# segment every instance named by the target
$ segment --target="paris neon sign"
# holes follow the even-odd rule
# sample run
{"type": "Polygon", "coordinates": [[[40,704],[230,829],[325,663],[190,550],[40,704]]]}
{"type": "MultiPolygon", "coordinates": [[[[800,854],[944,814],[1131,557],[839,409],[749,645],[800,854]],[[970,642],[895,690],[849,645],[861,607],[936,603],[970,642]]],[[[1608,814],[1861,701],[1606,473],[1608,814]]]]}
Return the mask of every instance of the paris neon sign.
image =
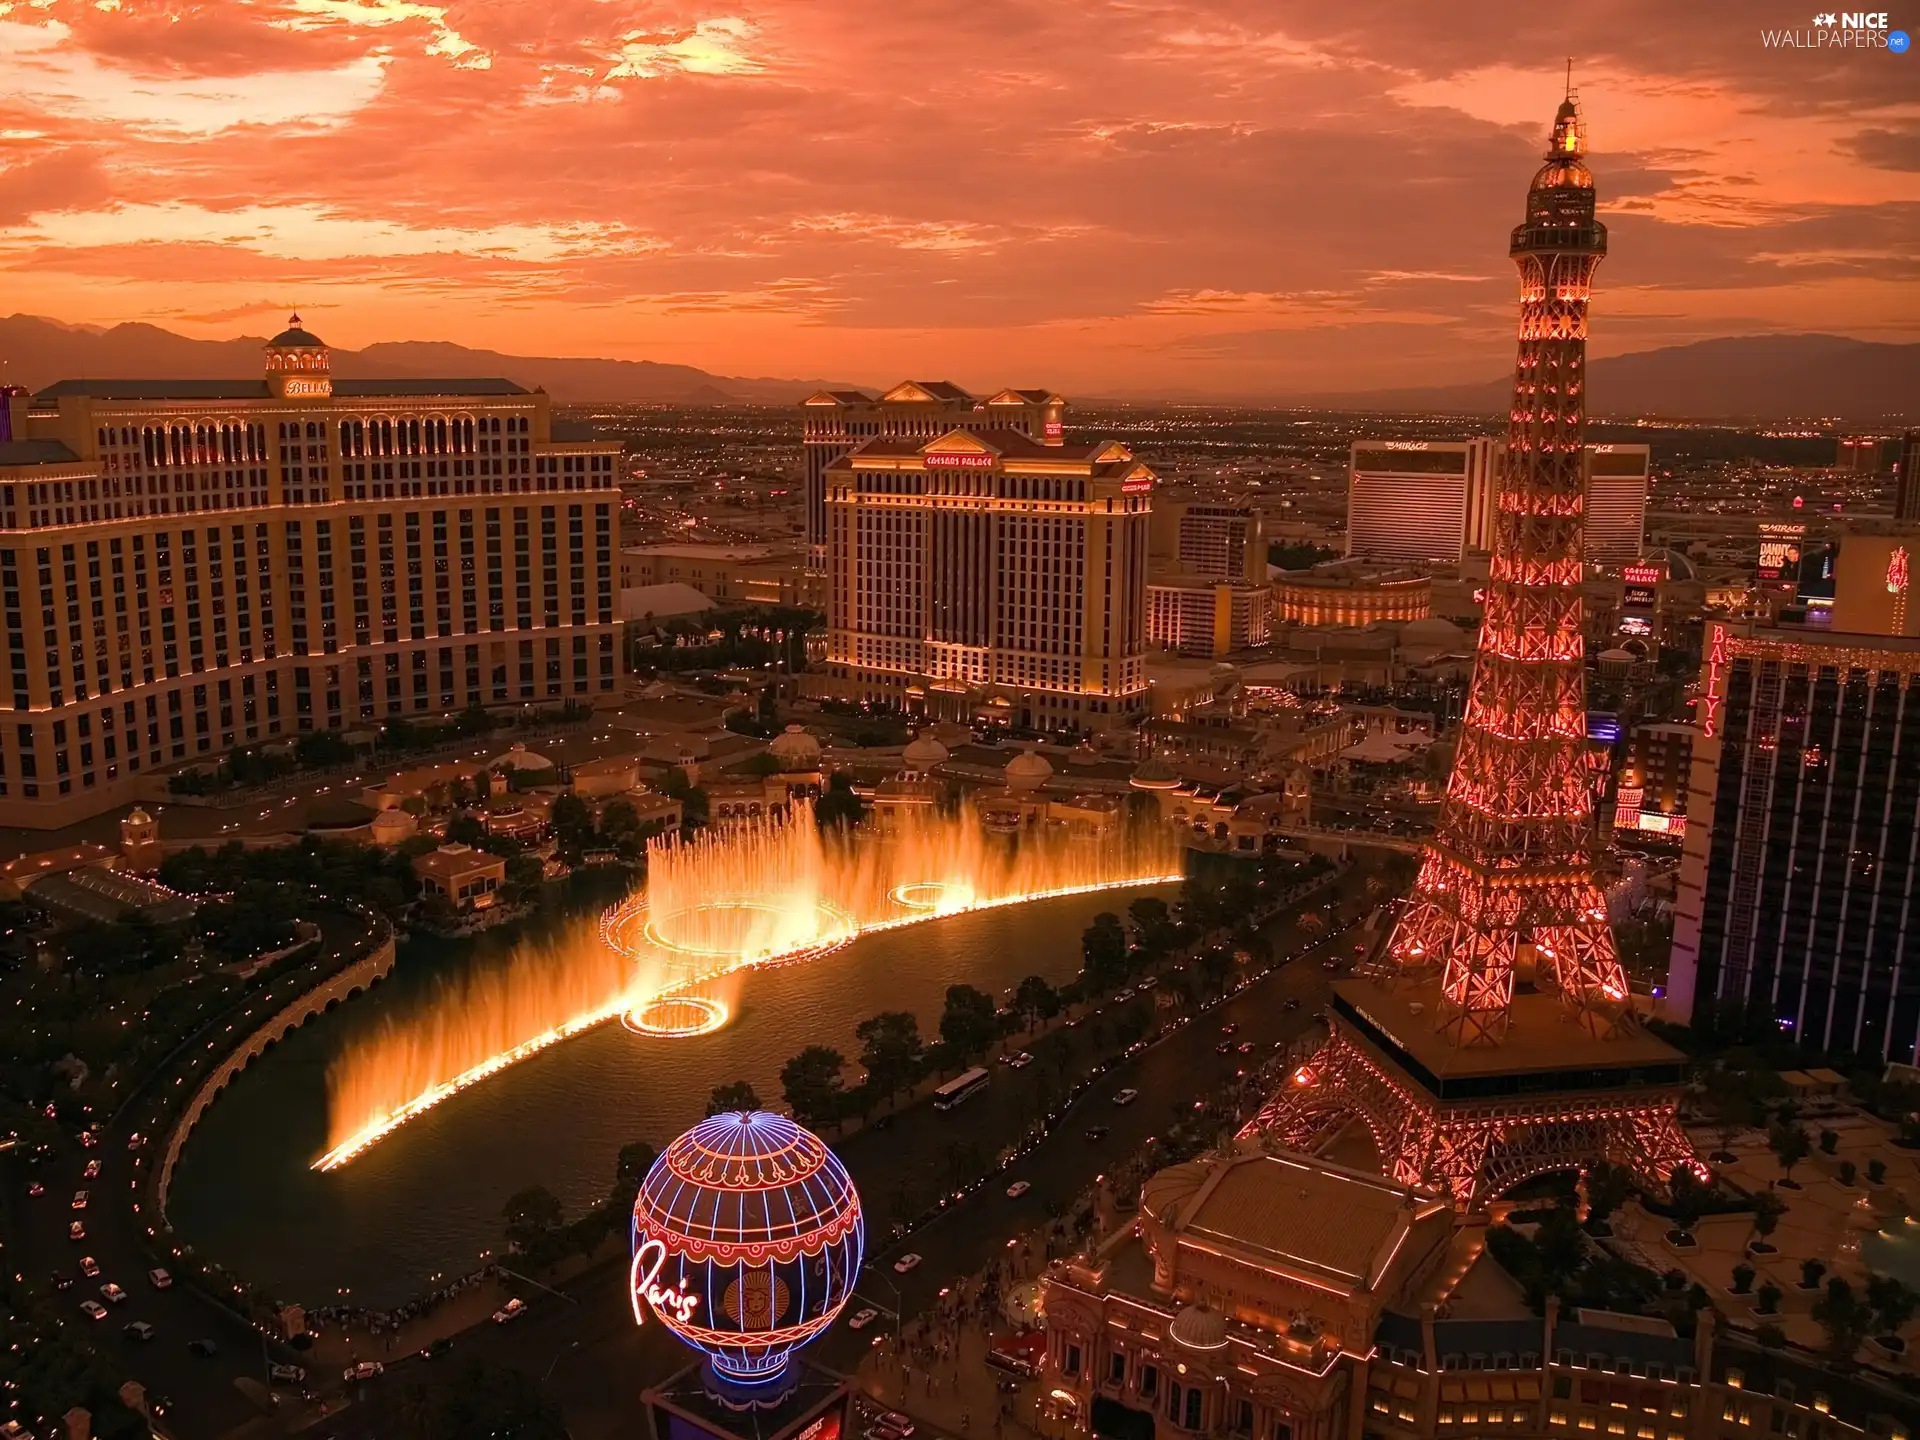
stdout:
{"type": "Polygon", "coordinates": [[[647,1240],[636,1248],[630,1268],[630,1290],[633,1313],[637,1325],[646,1323],[642,1300],[664,1319],[670,1318],[681,1324],[688,1323],[701,1298],[677,1286],[658,1283],[658,1277],[667,1257],[667,1251],[663,1242],[656,1238],[647,1240]]]}

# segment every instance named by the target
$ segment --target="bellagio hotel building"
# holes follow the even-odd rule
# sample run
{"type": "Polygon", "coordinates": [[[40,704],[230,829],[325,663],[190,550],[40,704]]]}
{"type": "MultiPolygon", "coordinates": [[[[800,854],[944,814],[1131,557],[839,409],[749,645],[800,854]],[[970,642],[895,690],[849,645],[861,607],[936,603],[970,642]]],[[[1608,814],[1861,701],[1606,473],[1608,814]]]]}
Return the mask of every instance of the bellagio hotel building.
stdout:
{"type": "Polygon", "coordinates": [[[836,454],[819,466],[829,621],[824,693],[934,718],[997,722],[1034,730],[1101,730],[1127,726],[1145,712],[1147,703],[1145,590],[1153,471],[1116,440],[1065,441],[1059,417],[1064,401],[1047,391],[1009,391],[979,403],[948,383],[908,383],[879,399],[838,393],[814,398],[807,407],[853,415],[836,454]]]}
{"type": "Polygon", "coordinates": [[[280,736],[483,706],[583,701],[616,685],[613,553],[618,515],[618,444],[562,438],[545,394],[502,380],[333,380],[326,346],[295,320],[266,346],[264,379],[248,381],[62,381],[34,395],[8,395],[0,441],[0,554],[13,716],[0,724],[0,825],[59,827],[134,799],[145,771],[280,736]]]}

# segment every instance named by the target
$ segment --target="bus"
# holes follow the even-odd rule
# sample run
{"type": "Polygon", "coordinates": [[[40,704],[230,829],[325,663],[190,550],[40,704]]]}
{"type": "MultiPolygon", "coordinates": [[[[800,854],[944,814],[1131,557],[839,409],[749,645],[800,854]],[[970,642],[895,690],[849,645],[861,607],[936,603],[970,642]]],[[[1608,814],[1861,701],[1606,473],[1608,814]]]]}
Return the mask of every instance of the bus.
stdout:
{"type": "Polygon", "coordinates": [[[986,1087],[990,1080],[990,1072],[984,1068],[974,1067],[964,1072],[952,1080],[938,1087],[934,1093],[934,1104],[937,1109],[944,1110],[952,1109],[986,1087]]]}

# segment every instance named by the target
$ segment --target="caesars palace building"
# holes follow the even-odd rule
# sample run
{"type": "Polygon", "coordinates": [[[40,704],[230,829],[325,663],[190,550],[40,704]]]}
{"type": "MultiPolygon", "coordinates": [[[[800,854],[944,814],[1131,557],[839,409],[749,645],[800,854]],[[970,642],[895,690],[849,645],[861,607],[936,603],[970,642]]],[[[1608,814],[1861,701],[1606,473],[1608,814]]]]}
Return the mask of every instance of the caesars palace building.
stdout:
{"type": "Polygon", "coordinates": [[[4,595],[12,719],[0,722],[0,825],[57,828],[133,800],[143,771],[284,735],[486,705],[580,701],[616,685],[614,577],[619,444],[561,438],[546,395],[504,380],[333,380],[326,346],[294,320],[266,346],[263,379],[226,381],[65,380],[33,395],[7,394],[0,416],[0,590],[4,595]]]}

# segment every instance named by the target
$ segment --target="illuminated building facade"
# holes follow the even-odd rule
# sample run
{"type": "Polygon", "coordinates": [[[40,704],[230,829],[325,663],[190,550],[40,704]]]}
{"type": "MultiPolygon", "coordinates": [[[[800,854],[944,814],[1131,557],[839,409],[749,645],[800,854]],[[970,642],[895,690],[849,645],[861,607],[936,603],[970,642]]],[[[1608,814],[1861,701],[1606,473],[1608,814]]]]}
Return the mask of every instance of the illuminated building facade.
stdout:
{"type": "Polygon", "coordinates": [[[829,627],[824,693],[940,718],[994,721],[1032,730],[1095,730],[1123,726],[1146,711],[1148,529],[1154,473],[1118,441],[1048,443],[1012,429],[952,430],[934,437],[875,438],[827,466],[827,572],[829,627]]]}
{"type": "Polygon", "coordinates": [[[1251,584],[1264,584],[1266,577],[1266,544],[1261,513],[1248,506],[1180,500],[1166,505],[1156,504],[1153,519],[1155,558],[1165,558],[1184,575],[1251,584]]]}
{"type": "Polygon", "coordinates": [[[1619,567],[1633,564],[1643,553],[1650,470],[1650,447],[1643,444],[1597,444],[1586,447],[1585,514],[1583,558],[1590,567],[1619,567]]]}
{"type": "Polygon", "coordinates": [[[1063,440],[1065,399],[1049,390],[1006,389],[983,401],[948,381],[904,381],[875,398],[863,391],[822,391],[802,403],[807,537],[811,566],[818,571],[826,568],[828,531],[827,470],[836,461],[874,438],[932,438],[955,429],[977,432],[1006,429],[1052,445],[1063,440]]]}
{"type": "Polygon", "coordinates": [[[1091,1433],[1174,1439],[1195,1435],[1235,1435],[1251,1440],[1347,1440],[1348,1397],[1363,1380],[1374,1331],[1388,1304],[1409,1305],[1446,1256],[1453,1209],[1440,1197],[1308,1157],[1245,1146],[1236,1154],[1178,1164],[1151,1176],[1142,1187],[1137,1221],[1082,1256],[1052,1265],[1042,1288],[1047,1347],[1043,1380],[1053,1401],[1091,1433]]]}
{"type": "Polygon", "coordinates": [[[1920,429],[1909,429],[1904,434],[1900,442],[1898,459],[1896,463],[1896,485],[1894,517],[1899,522],[1920,523],[1920,429]]]}
{"type": "Polygon", "coordinates": [[[810,571],[805,557],[798,549],[714,544],[667,544],[628,547],[620,555],[621,589],[681,583],[690,586],[720,605],[820,606],[818,573],[810,571]]]}
{"type": "Polygon", "coordinates": [[[1286,623],[1304,626],[1339,626],[1362,627],[1384,622],[1399,624],[1429,618],[1432,612],[1432,580],[1420,571],[1403,566],[1374,565],[1358,561],[1338,561],[1305,570],[1281,572],[1272,583],[1277,618],[1286,623]]]}
{"type": "Polygon", "coordinates": [[[1892,468],[1900,449],[1901,441],[1875,436],[1842,436],[1837,438],[1835,468],[1843,472],[1867,475],[1883,473],[1892,468]]]}
{"type": "Polygon", "coordinates": [[[504,380],[333,380],[326,346],[296,323],[266,346],[264,378],[250,381],[66,381],[8,401],[13,440],[0,445],[0,582],[5,596],[15,722],[0,732],[0,824],[58,827],[127,802],[153,768],[300,731],[485,705],[586,699],[616,684],[613,558],[619,445],[563,438],[545,396],[504,380]]]}
{"type": "Polygon", "coordinates": [[[1592,274],[1606,250],[1577,106],[1570,95],[1557,114],[1548,151],[1509,249],[1522,277],[1518,355],[1505,466],[1478,653],[1443,812],[1383,958],[1393,986],[1347,981],[1337,986],[1332,1037],[1251,1125],[1291,1148],[1309,1148],[1326,1127],[1357,1115],[1368,1123],[1388,1175],[1401,1183],[1441,1186],[1466,1209],[1539,1172],[1618,1155],[1656,1185],[1692,1153],[1674,1118],[1682,1074],[1679,1054],[1638,1030],[1593,867],[1593,792],[1588,759],[1582,607],[1586,324],[1592,274]]]}
{"type": "Polygon", "coordinates": [[[1148,640],[1153,647],[1186,655],[1220,657],[1267,643],[1269,636],[1272,591],[1265,586],[1170,577],[1147,585],[1148,640]]]}
{"type": "Polygon", "coordinates": [[[1920,525],[1862,523],[1852,526],[1841,536],[1835,570],[1831,630],[1853,635],[1920,636],[1920,604],[1911,601],[1914,558],[1920,555],[1920,525]]]}
{"type": "Polygon", "coordinates": [[[1695,741],[1668,997],[1676,1012],[1701,1022],[1719,1008],[1762,1011],[1801,1043],[1912,1062],[1920,1032],[1920,970],[1916,966],[1912,897],[1920,879],[1914,818],[1920,811],[1920,640],[1712,622],[1708,629],[1698,737],[1695,741]]]}
{"type": "MultiPolygon", "coordinates": [[[[1495,545],[1508,444],[1488,437],[1463,441],[1354,441],[1350,453],[1348,555],[1378,560],[1457,565],[1468,554],[1490,554],[1495,545]]],[[[1643,444],[1597,444],[1584,447],[1585,530],[1583,559],[1596,567],[1626,565],[1641,555],[1650,471],[1650,448],[1643,444]]]]}
{"type": "Polygon", "coordinates": [[[1409,440],[1354,441],[1351,447],[1349,468],[1347,556],[1377,561],[1458,564],[1467,550],[1489,548],[1491,537],[1482,533],[1489,497],[1497,492],[1502,458],[1499,443],[1487,437],[1460,442],[1409,440]]]}
{"type": "Polygon", "coordinates": [[[1694,727],[1686,724],[1661,723],[1635,725],[1628,738],[1627,749],[1617,788],[1614,818],[1614,827],[1677,838],[1685,834],[1694,727]]]}

